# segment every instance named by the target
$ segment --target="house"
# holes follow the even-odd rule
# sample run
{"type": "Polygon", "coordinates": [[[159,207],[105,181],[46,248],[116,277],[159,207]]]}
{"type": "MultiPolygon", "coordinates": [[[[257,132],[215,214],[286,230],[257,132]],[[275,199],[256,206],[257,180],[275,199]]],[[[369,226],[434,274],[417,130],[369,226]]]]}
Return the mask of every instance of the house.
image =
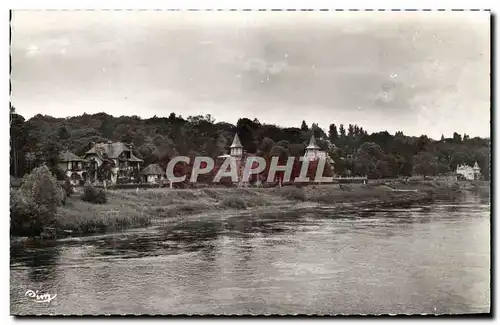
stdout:
{"type": "Polygon", "coordinates": [[[473,167],[468,166],[464,164],[465,165],[458,165],[456,171],[457,175],[462,175],[465,179],[470,180],[476,180],[480,178],[481,176],[480,168],[478,165],[477,160],[473,166],[473,167]]]}
{"type": "Polygon", "coordinates": [[[165,171],[162,167],[157,164],[151,164],[144,168],[141,172],[141,174],[144,178],[147,183],[153,184],[158,183],[165,179],[165,171]]]}
{"type": "Polygon", "coordinates": [[[78,185],[81,181],[85,179],[86,175],[84,168],[84,160],[71,152],[67,150],[60,153],[58,159],[58,166],[70,180],[72,185],[78,185]]]}
{"type": "Polygon", "coordinates": [[[111,176],[110,178],[111,184],[116,184],[118,177],[128,177],[133,180],[136,173],[140,171],[140,166],[143,161],[135,156],[132,151],[132,145],[128,145],[121,142],[113,142],[109,141],[104,143],[91,143],[91,149],[86,152],[83,159],[88,162],[88,168],[95,171],[95,174],[90,176],[95,179],[97,178],[97,168],[107,163],[111,170],[111,176]]]}

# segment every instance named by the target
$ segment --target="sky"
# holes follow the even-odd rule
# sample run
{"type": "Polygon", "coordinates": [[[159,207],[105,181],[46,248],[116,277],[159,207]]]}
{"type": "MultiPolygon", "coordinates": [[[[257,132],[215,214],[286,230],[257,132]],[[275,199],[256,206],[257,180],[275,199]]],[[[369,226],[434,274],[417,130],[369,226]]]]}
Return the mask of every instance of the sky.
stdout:
{"type": "Polygon", "coordinates": [[[490,16],[488,12],[206,12],[144,11],[14,11],[11,23],[11,101],[17,112],[27,118],[40,114],[63,117],[104,112],[115,116],[136,115],[145,118],[167,116],[172,112],[183,116],[211,114],[216,120],[235,124],[240,117],[257,118],[260,122],[289,127],[300,127],[301,121],[316,123],[327,131],[330,123],[357,124],[370,132],[387,130],[392,133],[399,130],[409,135],[425,134],[434,138],[451,137],[454,132],[476,136],[490,136],[490,16]]]}

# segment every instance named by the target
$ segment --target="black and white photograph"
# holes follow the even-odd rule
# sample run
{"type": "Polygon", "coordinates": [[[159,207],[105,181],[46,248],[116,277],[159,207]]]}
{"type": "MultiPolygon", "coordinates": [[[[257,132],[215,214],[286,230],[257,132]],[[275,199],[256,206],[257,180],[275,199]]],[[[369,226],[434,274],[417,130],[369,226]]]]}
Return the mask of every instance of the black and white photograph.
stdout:
{"type": "Polygon", "coordinates": [[[10,316],[59,315],[370,315],[491,315],[491,129],[491,43],[493,14],[487,10],[444,11],[252,10],[15,10],[10,10],[10,143],[10,275],[10,316]]]}

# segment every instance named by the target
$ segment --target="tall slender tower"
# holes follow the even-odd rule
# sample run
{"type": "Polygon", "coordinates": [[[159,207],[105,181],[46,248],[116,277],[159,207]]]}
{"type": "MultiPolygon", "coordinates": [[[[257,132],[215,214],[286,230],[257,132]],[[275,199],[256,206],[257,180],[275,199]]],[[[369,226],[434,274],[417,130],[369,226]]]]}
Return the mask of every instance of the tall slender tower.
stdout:
{"type": "Polygon", "coordinates": [[[480,168],[476,160],[475,163],[473,167],[474,179],[479,179],[481,174],[480,172],[480,168]]]}
{"type": "Polygon", "coordinates": [[[234,159],[236,163],[237,172],[239,185],[240,187],[242,185],[241,182],[243,175],[243,165],[242,161],[243,157],[243,147],[241,143],[237,133],[236,133],[231,146],[230,147],[230,159],[234,159]]]}
{"type": "Polygon", "coordinates": [[[243,147],[241,143],[237,133],[236,133],[231,146],[230,147],[230,155],[234,157],[241,158],[243,155],[243,147]]]}
{"type": "Polygon", "coordinates": [[[309,145],[306,148],[305,153],[305,157],[310,159],[312,160],[316,159],[318,155],[318,151],[320,150],[320,147],[316,144],[314,135],[312,135],[310,139],[309,145]]]}

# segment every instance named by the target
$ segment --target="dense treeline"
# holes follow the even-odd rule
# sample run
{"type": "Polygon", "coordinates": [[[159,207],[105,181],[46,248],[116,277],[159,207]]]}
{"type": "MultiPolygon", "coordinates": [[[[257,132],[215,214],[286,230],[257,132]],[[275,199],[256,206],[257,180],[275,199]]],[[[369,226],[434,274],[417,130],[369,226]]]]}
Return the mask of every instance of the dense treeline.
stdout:
{"type": "Polygon", "coordinates": [[[440,140],[433,140],[424,135],[419,137],[407,136],[400,131],[393,135],[385,131],[370,134],[357,124],[331,124],[324,130],[314,123],[310,126],[304,121],[300,127],[282,127],[260,123],[257,119],[240,118],[236,125],[223,122],[216,122],[212,116],[192,116],[185,118],[172,113],[167,117],[157,117],[142,119],[136,116],[115,117],[102,113],[64,118],[56,118],[40,114],[26,120],[11,107],[11,175],[21,177],[32,169],[45,163],[57,175],[56,167],[57,156],[60,151],[66,149],[81,156],[89,149],[91,142],[120,141],[133,144],[134,154],[143,159],[145,164],[158,163],[165,166],[172,157],[178,155],[202,155],[214,157],[226,153],[236,131],[246,151],[265,157],[278,156],[285,158],[289,156],[301,156],[312,134],[316,137],[318,145],[330,155],[335,163],[335,173],[343,176],[366,175],[371,178],[380,178],[417,175],[432,175],[445,174],[455,170],[458,164],[472,165],[477,161],[486,179],[489,179],[490,140],[456,133],[450,139],[442,136],[440,140]]]}

